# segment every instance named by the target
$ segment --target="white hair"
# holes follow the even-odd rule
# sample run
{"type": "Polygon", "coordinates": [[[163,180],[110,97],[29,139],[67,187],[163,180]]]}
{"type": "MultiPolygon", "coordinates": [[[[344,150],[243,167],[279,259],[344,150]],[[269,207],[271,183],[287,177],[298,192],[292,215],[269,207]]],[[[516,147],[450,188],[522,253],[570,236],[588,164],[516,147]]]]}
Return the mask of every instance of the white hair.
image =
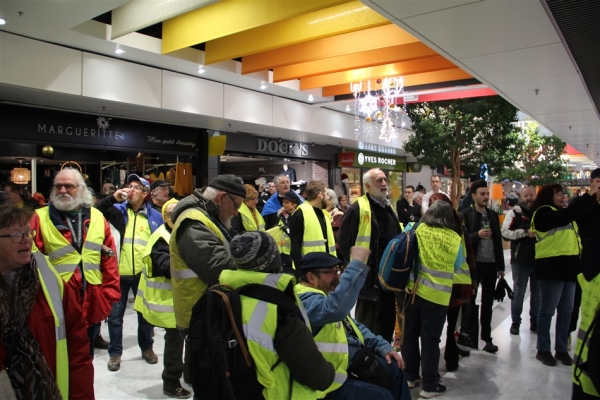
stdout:
{"type": "MultiPolygon", "coordinates": [[[[93,205],[93,197],[91,193],[88,189],[84,179],[82,175],[78,170],[70,168],[65,168],[58,173],[53,181],[56,182],[56,178],[61,174],[70,174],[76,181],[78,187],[77,196],[73,198],[71,204],[68,206],[73,208],[70,210],[60,210],[63,211],[70,211],[79,207],[82,206],[89,208],[93,205]]],[[[50,196],[49,202],[57,206],[56,202],[54,201],[59,194],[57,192],[55,187],[53,187],[50,196]]]]}
{"type": "Polygon", "coordinates": [[[368,183],[373,184],[373,172],[376,171],[380,171],[382,170],[378,168],[374,168],[369,170],[363,174],[363,185],[365,185],[368,181],[368,183]]]}
{"type": "Polygon", "coordinates": [[[338,203],[338,199],[336,194],[334,190],[329,188],[327,190],[327,194],[328,194],[331,200],[331,205],[332,209],[337,207],[338,203]]]}
{"type": "Polygon", "coordinates": [[[215,201],[220,193],[224,192],[223,191],[210,186],[207,186],[205,190],[203,191],[202,195],[208,200],[210,200],[215,201]]]}

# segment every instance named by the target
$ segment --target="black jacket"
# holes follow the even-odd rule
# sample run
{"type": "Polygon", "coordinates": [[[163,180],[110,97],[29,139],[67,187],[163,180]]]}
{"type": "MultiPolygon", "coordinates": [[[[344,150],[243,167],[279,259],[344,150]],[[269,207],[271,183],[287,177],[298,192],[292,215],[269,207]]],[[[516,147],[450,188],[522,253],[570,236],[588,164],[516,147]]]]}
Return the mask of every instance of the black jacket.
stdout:
{"type": "MultiPolygon", "coordinates": [[[[486,207],[488,218],[492,232],[492,237],[494,248],[495,263],[498,271],[505,271],[503,247],[498,214],[494,211],[486,207]]],[[[481,228],[481,214],[476,211],[474,207],[470,207],[462,212],[465,220],[465,224],[470,234],[469,234],[473,247],[474,254],[477,255],[478,247],[481,240],[478,235],[478,232],[481,228]]]]}
{"type": "Polygon", "coordinates": [[[402,198],[396,202],[396,208],[399,221],[406,227],[407,224],[411,222],[419,222],[421,215],[421,207],[415,203],[409,205],[407,199],[402,198]]]}
{"type": "MultiPolygon", "coordinates": [[[[369,197],[372,213],[372,219],[370,249],[372,252],[368,260],[367,264],[370,268],[364,285],[359,294],[359,299],[375,301],[379,299],[381,289],[379,288],[378,273],[380,258],[388,243],[393,237],[393,236],[386,240],[381,237],[381,230],[374,207],[380,207],[381,209],[376,211],[381,215],[386,215],[388,219],[388,227],[395,232],[395,236],[400,233],[399,221],[392,208],[388,205],[384,210],[369,197]]],[[[338,234],[338,245],[347,263],[350,259],[350,248],[355,245],[356,240],[358,233],[360,214],[358,202],[354,202],[346,211],[338,234]]]]}
{"type": "Polygon", "coordinates": [[[520,203],[511,210],[505,215],[505,219],[502,226],[502,236],[507,240],[511,241],[511,262],[520,261],[533,263],[535,259],[535,247],[536,239],[528,236],[531,223],[532,213],[520,203]]]}
{"type": "MultiPolygon", "coordinates": [[[[164,277],[171,280],[170,261],[170,249],[169,245],[161,236],[156,242],[152,248],[151,254],[152,268],[152,273],[153,277],[164,277]]],[[[165,227],[171,234],[171,230],[166,224],[165,227]]]]}

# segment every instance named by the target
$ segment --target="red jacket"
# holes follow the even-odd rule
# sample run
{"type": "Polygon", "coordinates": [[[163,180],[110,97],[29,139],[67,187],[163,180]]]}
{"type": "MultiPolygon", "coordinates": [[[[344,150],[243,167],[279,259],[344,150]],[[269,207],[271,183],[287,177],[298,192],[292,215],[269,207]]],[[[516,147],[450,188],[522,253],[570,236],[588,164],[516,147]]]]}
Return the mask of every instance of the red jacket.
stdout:
{"type": "MultiPolygon", "coordinates": [[[[120,301],[121,296],[120,289],[120,281],[116,256],[110,257],[102,253],[101,261],[102,285],[87,285],[82,308],[88,326],[100,322],[108,317],[112,308],[112,304],[120,301]]],[[[47,254],[44,247],[44,239],[40,226],[40,220],[38,215],[34,213],[30,223],[31,228],[37,231],[34,242],[41,253],[47,254]]],[[[80,270],[77,268],[67,284],[73,288],[81,304],[80,293],[80,289],[82,286],[82,278],[80,270]]],[[[53,206],[51,209],[51,218],[60,233],[71,243],[72,237],[70,230],[66,227],[66,223],[59,224],[56,220],[56,214],[53,206]]],[[[115,244],[108,223],[104,219],[105,233],[104,245],[110,248],[116,253],[115,244]]],[[[88,219],[84,220],[84,239],[87,234],[87,227],[89,224],[89,212],[88,219]]]]}
{"type": "MultiPolygon", "coordinates": [[[[94,372],[91,358],[89,354],[90,348],[86,325],[82,317],[82,310],[77,300],[78,296],[68,284],[64,286],[63,302],[69,361],[69,400],[85,400],[94,399],[94,372]]],[[[56,376],[56,346],[54,320],[51,310],[40,286],[36,299],[28,320],[27,325],[40,346],[47,363],[53,375],[56,376]]],[[[3,365],[7,353],[4,345],[0,340],[0,365],[3,365]]]]}

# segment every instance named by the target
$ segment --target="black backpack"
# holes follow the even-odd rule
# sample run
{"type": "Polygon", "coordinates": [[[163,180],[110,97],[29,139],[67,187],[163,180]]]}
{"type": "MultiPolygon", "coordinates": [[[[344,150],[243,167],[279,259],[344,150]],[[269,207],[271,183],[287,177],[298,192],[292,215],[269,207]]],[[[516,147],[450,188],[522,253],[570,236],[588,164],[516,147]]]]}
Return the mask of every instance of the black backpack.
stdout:
{"type": "Polygon", "coordinates": [[[276,304],[278,305],[278,314],[289,312],[296,314],[299,318],[304,319],[294,300],[293,284],[291,282],[284,292],[266,285],[250,284],[236,290],[224,285],[216,285],[209,288],[193,307],[189,330],[186,341],[189,348],[190,377],[196,397],[214,400],[246,400],[263,399],[263,386],[258,382],[255,365],[250,355],[242,326],[240,294],[246,296],[276,304]]]}

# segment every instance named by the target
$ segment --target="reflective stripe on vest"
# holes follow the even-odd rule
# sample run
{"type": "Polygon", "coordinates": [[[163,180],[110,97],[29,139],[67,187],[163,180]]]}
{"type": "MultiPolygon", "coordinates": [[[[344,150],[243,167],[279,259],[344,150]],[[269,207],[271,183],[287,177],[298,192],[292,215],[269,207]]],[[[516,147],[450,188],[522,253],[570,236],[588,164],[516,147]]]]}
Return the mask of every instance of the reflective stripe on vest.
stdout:
{"type": "Polygon", "coordinates": [[[246,231],[265,231],[265,222],[261,214],[254,208],[254,214],[258,221],[258,227],[255,220],[251,209],[243,202],[238,211],[242,218],[242,223],[246,231]]]}
{"type": "Polygon", "coordinates": [[[143,262],[142,262],[148,241],[152,233],[150,227],[149,222],[145,214],[141,213],[135,213],[131,208],[127,208],[128,220],[123,238],[119,262],[119,272],[121,276],[133,276],[142,272],[143,262]]]}
{"type": "Polygon", "coordinates": [[[538,210],[544,207],[549,207],[554,211],[558,210],[554,207],[545,205],[535,211],[531,221],[531,229],[535,231],[537,241],[535,245],[535,258],[540,259],[559,256],[568,256],[579,255],[582,247],[577,224],[575,221],[566,225],[552,229],[547,232],[537,231],[534,226],[535,216],[538,210]]]}
{"type": "MultiPolygon", "coordinates": [[[[277,305],[241,295],[242,311],[242,321],[248,344],[248,349],[256,366],[258,381],[264,386],[263,393],[264,398],[268,400],[278,400],[291,398],[296,399],[316,399],[316,392],[294,380],[290,383],[290,373],[287,365],[280,361],[273,344],[278,322],[277,305]],[[288,392],[291,385],[292,393],[288,392]]],[[[240,270],[223,270],[220,276],[219,282],[237,289],[247,284],[253,283],[269,285],[283,291],[290,284],[295,283],[295,278],[287,274],[268,274],[259,272],[240,270]]],[[[299,308],[304,311],[302,304],[295,295],[295,301],[299,308]]]]}
{"type": "Polygon", "coordinates": [[[325,211],[320,210],[324,216],[327,234],[327,249],[325,246],[325,241],[319,220],[313,207],[307,202],[305,202],[296,209],[301,209],[304,217],[304,233],[302,249],[302,256],[312,252],[328,252],[335,256],[336,254],[334,237],[330,219],[325,211]]]}
{"type": "Polygon", "coordinates": [[[101,212],[94,208],[90,208],[90,222],[83,245],[81,254],[76,250],[58,230],[52,222],[50,218],[50,207],[44,207],[35,211],[40,219],[40,228],[44,243],[44,249],[55,269],[61,276],[64,281],[68,282],[75,270],[81,263],[86,282],[92,285],[102,285],[101,262],[101,251],[105,238],[105,219],[101,212]]]}
{"type": "Polygon", "coordinates": [[[416,294],[431,302],[445,306],[449,305],[454,277],[454,264],[461,248],[461,237],[453,231],[447,228],[443,228],[431,227],[422,223],[417,227],[416,232],[419,248],[419,255],[421,263],[416,284],[411,280],[407,285],[409,289],[413,290],[416,285],[416,294]]]}
{"type": "Polygon", "coordinates": [[[32,255],[37,265],[40,282],[44,295],[53,315],[55,328],[56,352],[56,376],[55,378],[63,399],[69,399],[69,360],[67,346],[66,329],[63,305],[62,302],[64,288],[62,279],[49,263],[47,259],[42,253],[35,251],[32,255]]]}
{"type": "MultiPolygon", "coordinates": [[[[600,307],[600,274],[596,275],[591,281],[587,281],[581,273],[577,277],[582,292],[581,305],[580,324],[577,336],[577,341],[574,354],[574,363],[572,379],[575,384],[580,386],[583,392],[591,396],[600,397],[600,393],[596,389],[588,373],[578,368],[588,361],[588,357],[590,341],[592,337],[588,335],[588,339],[584,344],[583,340],[600,307]]],[[[594,340],[599,340],[595,337],[594,340]]]]}
{"type": "Polygon", "coordinates": [[[180,255],[176,240],[178,229],[183,221],[189,219],[199,221],[213,232],[227,249],[228,244],[217,226],[198,208],[190,208],[185,210],[178,216],[173,228],[170,241],[171,271],[171,281],[173,292],[173,301],[177,328],[188,328],[193,307],[208,287],[187,265],[180,255]]]}
{"type": "Polygon", "coordinates": [[[359,208],[359,221],[357,239],[356,237],[355,245],[366,249],[370,249],[371,233],[371,209],[369,201],[366,194],[357,199],[358,204],[359,208]]]}
{"type": "Polygon", "coordinates": [[[161,239],[169,244],[171,235],[163,224],[150,236],[143,260],[144,264],[134,304],[134,310],[141,312],[145,320],[153,325],[166,328],[176,328],[176,325],[173,302],[173,296],[171,280],[163,276],[154,276],[151,255],[153,249],[156,243],[161,239]]]}

